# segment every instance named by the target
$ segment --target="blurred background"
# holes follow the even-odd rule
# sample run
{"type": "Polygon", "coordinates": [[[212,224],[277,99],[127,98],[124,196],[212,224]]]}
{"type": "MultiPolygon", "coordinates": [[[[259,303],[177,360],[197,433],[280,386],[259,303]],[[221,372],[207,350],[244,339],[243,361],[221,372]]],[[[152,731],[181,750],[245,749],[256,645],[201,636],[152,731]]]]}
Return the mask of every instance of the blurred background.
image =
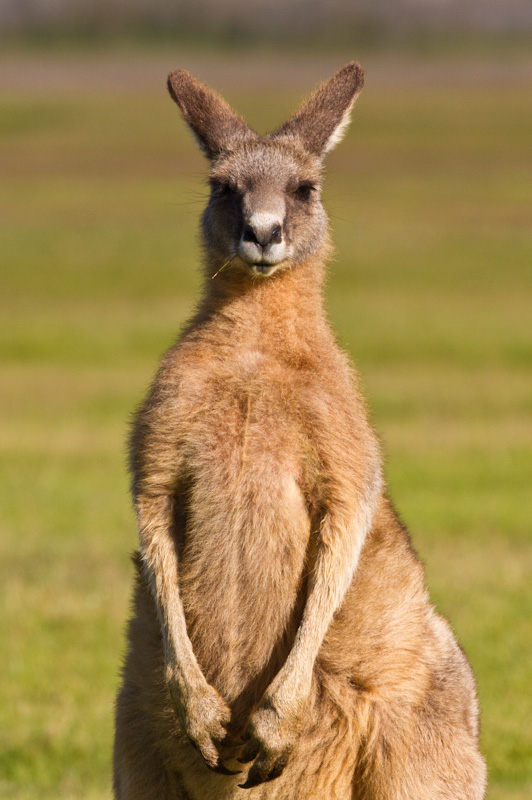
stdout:
{"type": "Polygon", "coordinates": [[[85,4],[65,0],[0,0],[0,502],[0,795],[14,799],[109,798],[113,711],[132,576],[129,555],[137,543],[126,469],[126,442],[130,415],[141,400],[160,356],[194,308],[199,288],[198,218],[206,199],[205,165],[165,88],[166,73],[185,66],[221,92],[261,132],[274,129],[312,87],[353,57],[365,65],[367,78],[345,141],[329,156],[325,197],[337,250],[327,289],[327,308],[340,342],[357,363],[386,455],[390,493],[426,565],[428,586],[439,610],[448,615],[477,675],[482,712],[482,747],[490,766],[490,800],[524,800],[532,797],[532,538],[532,4],[527,0],[282,0],[174,0],[94,0],[85,4]]]}

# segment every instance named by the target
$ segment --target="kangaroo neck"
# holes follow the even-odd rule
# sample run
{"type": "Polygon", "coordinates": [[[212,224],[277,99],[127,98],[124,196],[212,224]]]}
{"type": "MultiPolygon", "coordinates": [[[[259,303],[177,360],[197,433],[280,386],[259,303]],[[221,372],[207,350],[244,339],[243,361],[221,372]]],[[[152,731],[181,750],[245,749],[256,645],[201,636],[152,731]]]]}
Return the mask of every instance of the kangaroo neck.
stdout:
{"type": "Polygon", "coordinates": [[[316,258],[268,277],[232,279],[227,275],[217,286],[213,285],[217,278],[207,284],[205,294],[199,312],[191,328],[202,329],[205,335],[214,334],[218,345],[248,345],[255,348],[278,350],[286,354],[298,349],[302,343],[328,330],[323,305],[322,291],[324,271],[323,260],[316,258]]]}

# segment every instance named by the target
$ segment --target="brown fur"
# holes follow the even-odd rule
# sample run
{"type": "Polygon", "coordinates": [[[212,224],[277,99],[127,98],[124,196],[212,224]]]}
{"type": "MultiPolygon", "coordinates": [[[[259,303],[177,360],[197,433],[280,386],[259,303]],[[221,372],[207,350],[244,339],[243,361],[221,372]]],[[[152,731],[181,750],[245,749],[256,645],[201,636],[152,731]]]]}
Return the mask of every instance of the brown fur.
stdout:
{"type": "Polygon", "coordinates": [[[115,795],[118,800],[206,800],[237,797],[320,800],[482,800],[486,771],[478,749],[478,714],[473,675],[448,626],[429,605],[420,564],[384,492],[379,449],[347,358],[337,347],[321,305],[324,262],[329,250],[326,218],[319,198],[322,156],[338,139],[363,80],[361,67],[350,63],[319,89],[277,133],[259,138],[222,100],[184,71],[170,74],[170,91],[211,162],[212,195],[203,218],[206,275],[204,296],[196,316],[164,358],[135,424],[131,446],[134,496],[140,539],[134,606],[122,688],[117,701],[115,753],[115,795]]]}

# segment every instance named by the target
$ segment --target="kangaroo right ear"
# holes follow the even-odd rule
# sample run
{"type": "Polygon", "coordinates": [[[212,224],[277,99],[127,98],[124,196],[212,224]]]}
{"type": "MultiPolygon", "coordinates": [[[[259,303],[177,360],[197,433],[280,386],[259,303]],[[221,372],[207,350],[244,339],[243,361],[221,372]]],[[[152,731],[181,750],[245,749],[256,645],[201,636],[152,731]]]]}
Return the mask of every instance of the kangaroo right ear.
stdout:
{"type": "Polygon", "coordinates": [[[273,136],[296,138],[309,153],[322,157],[340,141],[349,123],[351,109],[364,83],[364,71],[358,63],[350,62],[343,67],[328,81],[321,85],[289,120],[276,132],[273,136]]]}
{"type": "Polygon", "coordinates": [[[178,105],[186,121],[192,130],[201,148],[210,159],[215,159],[223,152],[229,152],[246,141],[256,136],[246,123],[236,114],[224,100],[185,70],[178,70],[170,73],[168,79],[168,87],[170,94],[178,105]]]}

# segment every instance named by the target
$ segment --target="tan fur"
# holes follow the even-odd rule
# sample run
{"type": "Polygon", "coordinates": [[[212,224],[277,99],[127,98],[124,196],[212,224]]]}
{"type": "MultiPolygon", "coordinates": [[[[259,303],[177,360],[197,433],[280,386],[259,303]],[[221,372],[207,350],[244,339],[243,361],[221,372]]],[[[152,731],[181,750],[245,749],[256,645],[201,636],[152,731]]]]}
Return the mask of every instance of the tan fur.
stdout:
{"type": "Polygon", "coordinates": [[[480,800],[485,794],[485,767],[478,750],[478,714],[473,675],[448,626],[429,604],[420,563],[384,492],[380,455],[351,366],[336,344],[322,309],[322,281],[329,248],[326,218],[319,198],[322,156],[338,139],[362,83],[362,68],[350,63],[329,80],[277,133],[259,138],[222,100],[186,72],[171,73],[169,88],[211,163],[212,194],[203,218],[206,275],[203,299],[195,317],[163,360],[146,401],[137,415],[131,446],[134,495],[140,538],[134,606],[122,686],[117,703],[115,751],[115,797],[119,800],[208,800],[243,797],[312,800],[480,800]]]}

